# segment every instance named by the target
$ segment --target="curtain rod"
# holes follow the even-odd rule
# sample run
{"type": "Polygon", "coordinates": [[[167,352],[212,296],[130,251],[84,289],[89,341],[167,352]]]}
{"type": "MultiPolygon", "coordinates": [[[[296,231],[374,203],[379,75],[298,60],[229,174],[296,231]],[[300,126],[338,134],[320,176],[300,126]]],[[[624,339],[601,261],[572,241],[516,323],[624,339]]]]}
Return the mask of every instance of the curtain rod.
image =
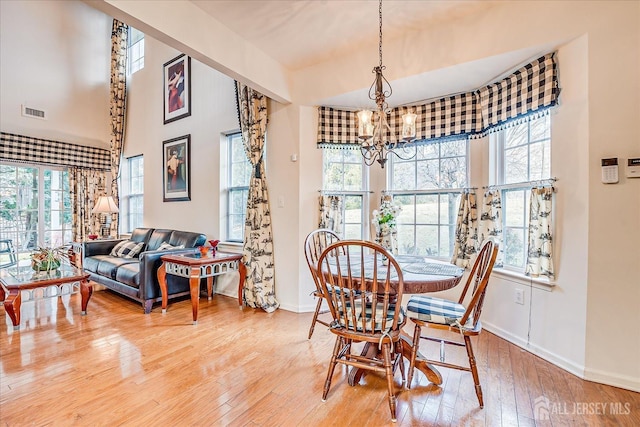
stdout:
{"type": "Polygon", "coordinates": [[[365,193],[371,194],[375,192],[371,191],[342,191],[322,190],[318,190],[318,192],[324,195],[359,195],[365,193]]]}

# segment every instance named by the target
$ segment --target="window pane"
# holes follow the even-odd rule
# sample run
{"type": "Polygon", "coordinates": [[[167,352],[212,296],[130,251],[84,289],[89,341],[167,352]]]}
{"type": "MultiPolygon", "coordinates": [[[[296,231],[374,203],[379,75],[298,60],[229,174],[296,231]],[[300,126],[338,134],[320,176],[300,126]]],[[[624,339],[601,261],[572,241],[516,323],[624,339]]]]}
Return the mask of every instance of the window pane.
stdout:
{"type": "Polygon", "coordinates": [[[418,225],[416,228],[416,255],[435,256],[439,256],[438,226],[428,226],[418,225]]]}
{"type": "Polygon", "coordinates": [[[396,164],[394,164],[393,171],[393,188],[396,190],[414,190],[416,187],[416,183],[415,179],[416,173],[416,166],[415,162],[399,162],[396,164]]]}
{"type": "Polygon", "coordinates": [[[504,176],[505,184],[523,182],[528,181],[528,150],[527,146],[512,148],[514,149],[505,150],[505,165],[504,176]]]}
{"type": "Polygon", "coordinates": [[[504,191],[504,200],[503,204],[504,208],[505,225],[509,226],[520,227],[525,227],[525,212],[526,208],[525,203],[525,196],[524,191],[520,190],[515,191],[504,191]]]}
{"type": "Polygon", "coordinates": [[[363,213],[364,185],[364,166],[362,157],[359,151],[355,150],[331,148],[323,148],[323,190],[337,192],[356,192],[362,194],[350,195],[345,195],[343,206],[343,228],[341,237],[362,239],[364,235],[363,213]]]}
{"type": "Polygon", "coordinates": [[[417,147],[418,152],[417,154],[417,158],[424,159],[439,159],[439,147],[438,143],[429,143],[427,144],[423,144],[417,147]]]}
{"type": "Polygon", "coordinates": [[[362,196],[346,196],[345,199],[345,210],[344,221],[347,223],[354,223],[361,224],[362,218],[362,196]]]}
{"type": "Polygon", "coordinates": [[[466,156],[466,140],[452,140],[441,143],[441,150],[440,157],[445,157],[466,156]]]}
{"type": "Polygon", "coordinates": [[[527,122],[522,124],[516,125],[508,128],[504,130],[505,134],[505,148],[510,148],[525,144],[527,143],[528,137],[528,126],[527,122]]]}
{"type": "MultiPolygon", "coordinates": [[[[439,187],[438,184],[440,179],[439,172],[439,160],[428,160],[426,161],[420,161],[416,162],[418,170],[417,175],[417,186],[409,189],[434,189],[439,187]]],[[[394,180],[395,178],[395,168],[394,170],[394,180]]]]}
{"type": "Polygon", "coordinates": [[[362,186],[362,164],[344,164],[344,185],[343,190],[354,191],[361,190],[362,186]]]}
{"type": "Polygon", "coordinates": [[[530,122],[531,141],[539,141],[545,139],[550,139],[550,116],[547,116],[534,120],[530,122]]]}
{"type": "Polygon", "coordinates": [[[416,224],[438,224],[438,214],[439,208],[438,201],[439,197],[436,193],[435,195],[421,195],[416,197],[416,203],[415,207],[416,211],[416,224]]]}
{"type": "Polygon", "coordinates": [[[520,228],[514,228],[508,227],[504,230],[505,248],[504,254],[505,258],[505,264],[514,267],[524,267],[525,245],[524,230],[520,228]]]}
{"type": "Polygon", "coordinates": [[[397,219],[397,223],[414,224],[415,222],[415,201],[414,196],[401,195],[393,197],[393,202],[401,207],[401,211],[397,219]]]}
{"type": "Polygon", "coordinates": [[[455,157],[451,158],[443,159],[441,163],[440,183],[439,188],[462,188],[466,186],[466,178],[467,174],[466,167],[466,157],[455,157]]]}

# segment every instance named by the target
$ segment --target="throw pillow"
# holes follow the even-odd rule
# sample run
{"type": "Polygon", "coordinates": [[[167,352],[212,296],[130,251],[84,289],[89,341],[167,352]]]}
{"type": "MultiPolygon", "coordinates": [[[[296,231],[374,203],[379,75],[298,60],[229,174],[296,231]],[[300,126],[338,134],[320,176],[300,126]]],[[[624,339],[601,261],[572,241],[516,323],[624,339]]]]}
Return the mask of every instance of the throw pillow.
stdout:
{"type": "Polygon", "coordinates": [[[184,249],[184,245],[173,246],[168,243],[164,242],[159,246],[157,250],[162,250],[162,251],[174,249],[184,249]]]}
{"type": "Polygon", "coordinates": [[[123,258],[128,258],[128,259],[136,257],[142,249],[144,245],[144,242],[136,242],[129,240],[123,240],[116,245],[112,250],[110,254],[112,256],[123,258]]]}

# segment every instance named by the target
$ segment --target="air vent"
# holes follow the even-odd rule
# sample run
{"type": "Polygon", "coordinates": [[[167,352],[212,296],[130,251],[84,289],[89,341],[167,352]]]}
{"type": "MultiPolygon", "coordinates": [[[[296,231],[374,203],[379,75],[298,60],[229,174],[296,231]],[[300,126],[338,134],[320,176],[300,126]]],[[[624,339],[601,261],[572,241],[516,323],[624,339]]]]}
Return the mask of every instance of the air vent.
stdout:
{"type": "Polygon", "coordinates": [[[46,120],[46,112],[43,110],[41,110],[29,107],[22,105],[22,116],[26,117],[35,118],[43,120],[46,120]]]}

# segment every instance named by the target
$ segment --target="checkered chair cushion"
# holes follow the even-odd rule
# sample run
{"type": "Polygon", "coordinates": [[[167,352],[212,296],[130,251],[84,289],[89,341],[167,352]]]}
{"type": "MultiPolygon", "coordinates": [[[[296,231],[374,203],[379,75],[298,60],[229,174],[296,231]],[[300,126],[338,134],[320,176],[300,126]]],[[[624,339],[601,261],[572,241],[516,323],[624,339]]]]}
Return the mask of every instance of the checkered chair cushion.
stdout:
{"type": "Polygon", "coordinates": [[[121,258],[126,258],[128,259],[136,257],[140,252],[144,246],[144,242],[136,242],[129,240],[124,240],[116,244],[109,255],[121,258]]]}
{"type": "MultiPolygon", "coordinates": [[[[453,301],[434,297],[418,295],[414,295],[410,299],[408,303],[407,309],[409,317],[428,322],[441,324],[452,325],[460,321],[466,310],[463,305],[453,301]]],[[[473,320],[471,316],[463,327],[468,328],[473,328],[473,320]]]]}
{"type": "MultiPolygon", "coordinates": [[[[372,319],[373,303],[367,301],[364,312],[366,319],[366,329],[371,331],[371,322],[374,320],[374,330],[382,332],[383,318],[383,303],[379,302],[376,303],[376,315],[374,319],[372,319]]],[[[340,309],[340,322],[342,326],[346,326],[344,321],[345,315],[349,324],[348,327],[360,331],[362,330],[361,319],[362,311],[362,301],[358,299],[355,303],[356,326],[353,325],[351,308],[350,304],[347,304],[346,314],[342,307],[340,309]]],[[[386,319],[386,324],[387,328],[392,325],[395,308],[395,304],[389,304],[386,319]]],[[[399,325],[403,324],[406,315],[403,308],[401,306],[398,322],[399,325]]]]}

